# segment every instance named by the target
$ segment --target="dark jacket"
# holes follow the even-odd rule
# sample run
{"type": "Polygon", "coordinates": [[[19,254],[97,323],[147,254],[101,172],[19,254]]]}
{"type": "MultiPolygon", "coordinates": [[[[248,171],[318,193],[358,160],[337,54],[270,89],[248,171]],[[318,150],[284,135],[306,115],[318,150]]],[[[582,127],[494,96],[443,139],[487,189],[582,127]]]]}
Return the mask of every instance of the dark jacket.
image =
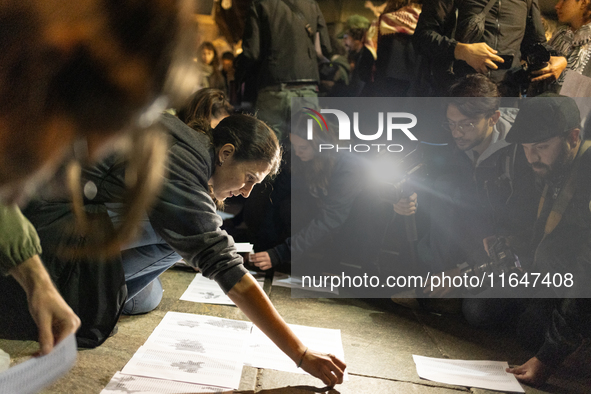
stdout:
{"type": "MultiPolygon", "coordinates": [[[[340,153],[336,159],[328,185],[326,195],[321,195],[317,200],[319,207],[316,215],[302,228],[283,243],[268,251],[274,266],[285,263],[301,258],[304,253],[312,248],[325,242],[330,235],[334,236],[337,230],[343,226],[349,217],[355,202],[359,195],[364,192],[367,175],[363,160],[353,155],[340,153]]],[[[292,200],[292,216],[304,216],[312,210],[309,205],[303,206],[292,200]]]]}
{"type": "MultiPolygon", "coordinates": [[[[458,12],[458,22],[481,12],[489,0],[425,0],[413,39],[414,46],[430,64],[434,79],[443,79],[448,82],[475,71],[464,62],[455,62],[453,68],[455,75],[449,76],[449,67],[454,60],[454,51],[458,42],[455,38],[451,38],[456,24],[456,8],[458,12]]],[[[504,0],[496,2],[485,18],[485,30],[482,40],[501,55],[514,55],[513,67],[519,66],[522,50],[529,45],[546,42],[540,11],[537,0],[531,0],[531,8],[528,12],[528,0],[504,0]]],[[[506,70],[491,71],[491,77],[498,82],[502,79],[506,70]]]]}
{"type": "Polygon", "coordinates": [[[364,45],[359,51],[349,54],[349,61],[353,61],[353,69],[351,73],[351,80],[349,88],[350,92],[350,96],[355,97],[362,95],[362,91],[366,88],[367,85],[373,82],[373,76],[375,60],[370,50],[364,45]]]}
{"type": "Polygon", "coordinates": [[[323,54],[330,58],[331,47],[325,21],[316,1],[310,0],[256,0],[252,3],[247,17],[242,46],[243,52],[237,60],[236,79],[241,83],[247,73],[258,72],[258,89],[281,83],[296,82],[318,83],[319,79],[317,57],[314,46],[314,36],[318,31],[323,54]],[[286,5],[287,1],[293,2],[300,11],[313,32],[311,38],[305,28],[305,23],[286,5]]]}
{"type": "MultiPolygon", "coordinates": [[[[532,272],[551,273],[550,281],[554,280],[554,273],[572,274],[573,285],[569,287],[564,286],[550,288],[559,299],[553,312],[552,321],[546,333],[544,344],[537,354],[537,358],[545,364],[551,366],[557,366],[581,344],[583,337],[589,338],[591,334],[589,323],[591,316],[591,309],[589,281],[591,277],[591,213],[589,204],[591,200],[591,149],[579,158],[581,163],[577,173],[575,192],[558,224],[552,232],[543,237],[543,232],[550,209],[543,209],[537,222],[533,241],[535,256],[532,272]]],[[[553,192],[550,192],[546,199],[548,208],[554,203],[553,192]]],[[[556,186],[563,190],[564,186],[560,184],[553,184],[556,186]]],[[[543,284],[542,288],[549,288],[543,284]]]]}
{"type": "MultiPolygon", "coordinates": [[[[214,151],[207,136],[190,128],[177,118],[168,114],[163,114],[160,119],[161,124],[170,136],[171,145],[168,150],[167,177],[154,207],[147,215],[155,231],[189,264],[199,268],[205,277],[215,280],[226,293],[234,286],[247,271],[242,264],[242,258],[237,254],[233,240],[225,231],[221,230],[222,220],[217,214],[215,205],[209,194],[208,181],[214,172],[214,151]]],[[[114,156],[85,171],[84,179],[93,181],[99,190],[97,195],[89,204],[101,204],[120,201],[125,190],[124,181],[124,165],[114,156]]]]}

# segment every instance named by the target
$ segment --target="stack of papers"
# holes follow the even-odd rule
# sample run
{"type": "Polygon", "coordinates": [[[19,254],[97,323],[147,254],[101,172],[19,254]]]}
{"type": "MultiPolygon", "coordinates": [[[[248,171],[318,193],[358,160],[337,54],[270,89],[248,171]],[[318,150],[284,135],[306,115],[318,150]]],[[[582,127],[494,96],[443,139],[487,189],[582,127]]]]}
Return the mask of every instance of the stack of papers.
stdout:
{"type": "Polygon", "coordinates": [[[48,386],[71,369],[75,363],[77,356],[77,346],[75,335],[72,334],[63,340],[48,354],[44,356],[32,358],[0,373],[0,392],[4,394],[13,393],[36,393],[48,386]]]}

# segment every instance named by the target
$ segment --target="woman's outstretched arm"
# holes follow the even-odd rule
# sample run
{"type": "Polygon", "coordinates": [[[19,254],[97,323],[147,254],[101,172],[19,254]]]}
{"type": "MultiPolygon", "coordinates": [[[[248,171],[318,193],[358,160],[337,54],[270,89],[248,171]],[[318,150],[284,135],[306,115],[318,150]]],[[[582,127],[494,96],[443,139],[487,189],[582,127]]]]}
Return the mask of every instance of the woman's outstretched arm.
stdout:
{"type": "Polygon", "coordinates": [[[257,326],[287,355],[297,364],[301,364],[301,368],[312,375],[322,380],[326,385],[331,387],[343,382],[343,372],[347,365],[335,356],[320,353],[306,347],[294,334],[278,313],[267,296],[251,275],[247,273],[242,278],[227,294],[232,300],[245,314],[257,326]]]}

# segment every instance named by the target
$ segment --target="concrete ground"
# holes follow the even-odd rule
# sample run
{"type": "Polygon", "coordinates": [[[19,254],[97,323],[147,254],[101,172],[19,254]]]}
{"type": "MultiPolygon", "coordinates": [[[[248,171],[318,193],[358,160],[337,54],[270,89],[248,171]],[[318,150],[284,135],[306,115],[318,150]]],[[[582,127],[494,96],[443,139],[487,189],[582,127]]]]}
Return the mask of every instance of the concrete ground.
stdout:
{"type": "MultiPolygon", "coordinates": [[[[511,364],[520,364],[532,356],[521,349],[508,334],[494,333],[469,328],[458,316],[450,315],[441,316],[422,311],[416,311],[393,304],[390,300],[372,301],[353,299],[291,299],[289,289],[268,286],[271,300],[288,323],[342,330],[343,344],[350,380],[327,392],[320,381],[312,377],[244,366],[239,393],[279,394],[284,393],[337,393],[348,394],[371,393],[405,393],[450,394],[465,392],[478,394],[493,393],[487,390],[446,385],[419,379],[411,354],[435,357],[466,359],[483,359],[507,361],[511,364]]],[[[236,307],[200,304],[178,300],[194,276],[192,272],[172,268],[161,277],[165,291],[163,301],[157,310],[145,315],[120,318],[117,333],[96,349],[80,351],[76,365],[69,373],[42,393],[99,393],[117,371],[121,370],[158,324],[167,311],[203,314],[242,320],[247,319],[236,307]]],[[[591,393],[591,367],[588,363],[574,371],[565,367],[542,388],[523,387],[527,393],[591,393]]],[[[6,340],[1,339],[0,347],[11,355],[14,363],[22,361],[37,349],[37,342],[6,340]]]]}

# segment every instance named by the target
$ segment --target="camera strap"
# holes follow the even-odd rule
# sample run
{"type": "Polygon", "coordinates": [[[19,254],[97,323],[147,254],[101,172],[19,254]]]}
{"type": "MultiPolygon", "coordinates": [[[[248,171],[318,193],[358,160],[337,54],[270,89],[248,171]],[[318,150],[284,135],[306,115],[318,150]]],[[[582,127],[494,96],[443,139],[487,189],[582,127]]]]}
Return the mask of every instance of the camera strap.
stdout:
{"type": "Polygon", "coordinates": [[[312,41],[314,41],[314,32],[311,26],[303,14],[297,6],[297,5],[293,3],[289,0],[282,0],[282,2],[288,6],[292,12],[303,24],[305,30],[312,41]]]}
{"type": "MultiPolygon", "coordinates": [[[[583,155],[591,145],[591,141],[587,141],[580,146],[575,162],[564,187],[562,189],[553,205],[545,225],[544,236],[545,237],[553,231],[561,220],[563,215],[575,192],[580,164],[582,160],[581,158],[583,155]]],[[[539,205],[537,218],[539,219],[547,197],[549,186],[546,182],[539,205]]]]}

